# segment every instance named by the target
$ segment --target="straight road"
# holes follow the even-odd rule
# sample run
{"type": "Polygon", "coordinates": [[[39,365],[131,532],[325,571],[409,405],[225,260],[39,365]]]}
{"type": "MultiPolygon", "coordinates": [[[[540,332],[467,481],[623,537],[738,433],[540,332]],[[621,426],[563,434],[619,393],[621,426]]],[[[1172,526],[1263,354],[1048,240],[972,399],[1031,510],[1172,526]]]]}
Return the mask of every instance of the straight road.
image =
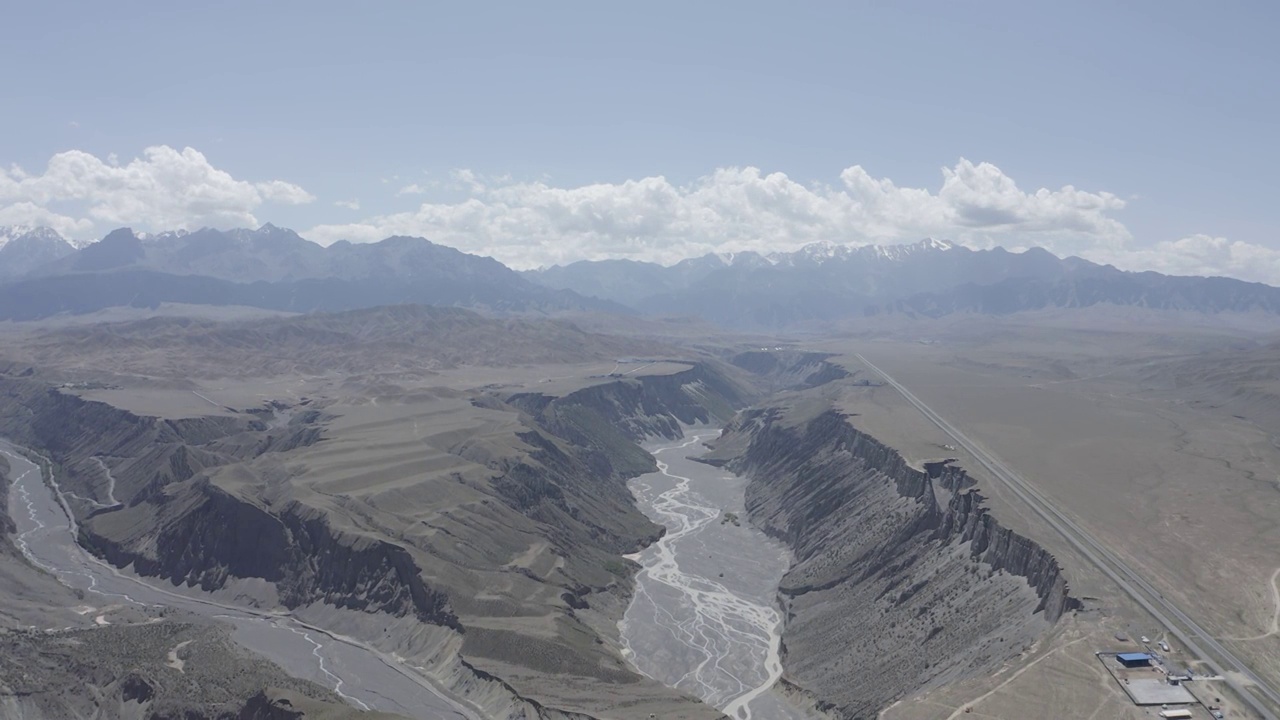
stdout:
{"type": "Polygon", "coordinates": [[[1053,502],[997,458],[972,441],[890,376],[860,354],[855,354],[859,361],[878,374],[933,423],[955,440],[957,444],[976,458],[995,480],[1003,484],[1068,541],[1078,552],[1095,565],[1175,636],[1195,655],[1220,669],[1226,683],[1264,720],[1279,720],[1272,708],[1280,708],[1280,693],[1265,682],[1209,633],[1135,572],[1117,556],[1056,507],[1053,502]]]}

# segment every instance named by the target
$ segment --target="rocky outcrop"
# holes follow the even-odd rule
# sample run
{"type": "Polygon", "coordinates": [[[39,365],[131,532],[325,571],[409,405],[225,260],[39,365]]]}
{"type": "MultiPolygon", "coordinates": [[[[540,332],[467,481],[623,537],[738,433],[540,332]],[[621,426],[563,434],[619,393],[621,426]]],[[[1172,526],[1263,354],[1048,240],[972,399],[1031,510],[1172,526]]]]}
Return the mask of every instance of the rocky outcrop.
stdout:
{"type": "Polygon", "coordinates": [[[45,454],[58,465],[58,478],[64,489],[83,502],[100,505],[107,500],[101,481],[107,467],[114,479],[114,498],[124,505],[134,505],[154,496],[170,483],[183,482],[208,469],[317,442],[323,416],[315,411],[298,412],[286,426],[272,430],[261,420],[251,415],[237,417],[213,416],[172,420],[138,415],[102,402],[88,401],[34,379],[0,375],[0,436],[45,454]]]}
{"type": "Polygon", "coordinates": [[[0,435],[41,450],[57,465],[59,482],[83,516],[80,523],[80,544],[120,568],[131,564],[136,572],[213,591],[238,578],[260,578],[273,584],[281,604],[291,608],[320,601],[337,607],[415,616],[425,622],[458,627],[445,595],[423,583],[420,569],[405,548],[383,539],[337,531],[320,512],[294,501],[272,508],[226,492],[203,476],[204,471],[319,441],[323,416],[314,411],[298,412],[284,428],[271,429],[258,417],[207,417],[172,420],[141,416],[98,402],[86,401],[31,380],[0,378],[0,435]],[[94,481],[109,464],[115,483],[114,496],[120,503],[107,507],[97,501],[94,481]]]}
{"type": "Polygon", "coordinates": [[[573,535],[573,542],[586,542],[620,555],[657,538],[659,530],[637,511],[625,480],[655,469],[653,458],[638,445],[638,441],[651,436],[681,438],[683,425],[725,421],[746,402],[748,392],[711,364],[697,363],[682,371],[669,374],[616,379],[556,397],[535,393],[522,393],[506,398],[505,402],[529,414],[531,429],[519,436],[530,449],[528,462],[500,465],[495,487],[526,515],[547,523],[556,536],[573,535]]]}
{"type": "Polygon", "coordinates": [[[48,455],[66,489],[87,499],[73,500],[84,545],[116,566],[130,566],[139,573],[326,617],[329,607],[362,611],[340,615],[357,626],[344,631],[404,653],[386,622],[419,634],[425,622],[450,640],[433,640],[432,650],[450,687],[469,696],[479,685],[502,717],[504,704],[525,709],[510,717],[587,718],[606,712],[618,696],[637,707],[678,708],[670,717],[714,717],[716,713],[631,672],[609,639],[628,588],[630,564],[619,557],[657,538],[661,530],[636,509],[625,481],[653,464],[632,438],[680,434],[680,423],[727,418],[745,396],[735,384],[710,368],[693,365],[673,375],[612,379],[564,396],[477,394],[472,402],[502,415],[492,434],[438,436],[429,451],[463,458],[456,472],[416,479],[412,491],[464,498],[433,516],[380,505],[359,495],[321,491],[301,479],[307,451],[288,451],[324,440],[327,419],[301,407],[291,408],[287,426],[266,410],[239,411],[232,417],[168,421],[133,414],[40,386],[40,380],[0,376],[0,420],[9,436],[48,455]],[[101,477],[112,475],[118,504],[106,506],[101,477]],[[13,417],[37,418],[24,429],[13,417]]]}
{"type": "Polygon", "coordinates": [[[93,522],[83,534],[82,545],[120,568],[132,564],[135,572],[210,591],[218,590],[235,578],[259,578],[274,584],[280,603],[289,609],[320,602],[339,608],[413,616],[424,622],[460,628],[444,594],[424,584],[421,571],[404,547],[376,538],[336,531],[323,514],[296,502],[270,512],[201,479],[165,496],[146,512],[170,521],[157,527],[140,526],[138,534],[114,535],[93,531],[93,522]]]}
{"type": "Polygon", "coordinates": [[[652,436],[681,438],[680,424],[702,424],[729,419],[736,408],[742,407],[750,396],[749,391],[733,380],[720,368],[706,360],[688,364],[688,369],[672,373],[618,378],[613,381],[590,386],[561,397],[554,397],[536,393],[513,394],[507,401],[535,416],[543,426],[563,431],[565,437],[585,440],[589,447],[595,445],[591,436],[599,423],[615,430],[628,440],[635,441],[652,436]]]}
{"type": "Polygon", "coordinates": [[[987,509],[968,475],[952,463],[940,463],[921,471],[909,465],[899,453],[854,427],[846,416],[831,410],[808,418],[790,417],[784,409],[766,408],[745,413],[728,428],[721,442],[746,447],[729,465],[750,478],[746,502],[753,522],[791,547],[796,557],[779,590],[789,616],[783,636],[787,679],[822,700],[844,718],[868,717],[906,693],[988,671],[1022,649],[1064,613],[1079,607],[1055,558],[1035,542],[1002,526],[987,509]]]}
{"type": "Polygon", "coordinates": [[[851,376],[850,372],[841,366],[829,360],[832,356],[826,353],[767,350],[753,350],[739,353],[729,358],[730,363],[757,376],[766,390],[770,392],[787,389],[808,389],[851,376]]]}
{"type": "Polygon", "coordinates": [[[13,480],[10,476],[11,467],[6,458],[0,455],[0,553],[8,550],[12,547],[9,537],[16,532],[16,524],[7,513],[10,486],[13,480]]]}

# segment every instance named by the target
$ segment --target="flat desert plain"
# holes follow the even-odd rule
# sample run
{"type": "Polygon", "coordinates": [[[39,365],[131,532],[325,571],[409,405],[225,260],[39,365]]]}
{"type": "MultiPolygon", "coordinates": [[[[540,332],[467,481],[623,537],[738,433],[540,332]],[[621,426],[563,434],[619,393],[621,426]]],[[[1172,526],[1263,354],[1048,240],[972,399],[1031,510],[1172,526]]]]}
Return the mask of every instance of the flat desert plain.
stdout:
{"type": "MultiPolygon", "coordinates": [[[[880,338],[813,345],[838,354],[837,361],[871,381],[879,379],[852,355],[856,351],[887,372],[982,447],[1004,461],[1248,663],[1260,676],[1280,684],[1280,587],[1280,451],[1275,434],[1266,429],[1276,399],[1271,384],[1280,356],[1252,348],[1235,333],[1169,328],[1145,332],[1102,332],[1004,324],[964,333],[943,330],[910,340],[880,338]],[[1239,362],[1251,351],[1252,363],[1239,362]]],[[[1013,495],[985,475],[981,467],[889,386],[849,387],[839,401],[856,425],[895,447],[914,463],[953,457],[972,474],[1001,522],[1040,541],[1064,562],[1073,593],[1086,607],[994,679],[972,681],[896,705],[885,717],[943,717],[986,687],[973,711],[1003,717],[1021,702],[1041,704],[1056,687],[1080,692],[1085,716],[1106,717],[1143,712],[1129,704],[1094,656],[1097,651],[1133,649],[1114,635],[1160,637],[1158,625],[1013,495]]],[[[1170,658],[1175,664],[1191,661],[1175,644],[1170,658]]]]}

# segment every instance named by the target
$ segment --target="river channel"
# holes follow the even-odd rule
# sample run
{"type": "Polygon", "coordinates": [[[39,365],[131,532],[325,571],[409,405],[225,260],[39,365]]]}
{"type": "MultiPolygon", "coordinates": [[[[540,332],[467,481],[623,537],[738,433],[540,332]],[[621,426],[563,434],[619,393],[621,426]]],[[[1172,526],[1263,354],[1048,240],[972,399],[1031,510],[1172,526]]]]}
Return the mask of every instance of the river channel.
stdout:
{"type": "Polygon", "coordinates": [[[637,575],[635,595],[620,626],[625,652],[637,669],[662,683],[686,691],[739,720],[807,720],[811,717],[772,689],[783,672],[779,655],[782,618],[775,591],[791,560],[785,547],[750,525],[744,509],[745,479],[721,469],[689,458],[701,454],[703,442],[719,435],[717,430],[693,428],[683,440],[645,446],[656,459],[659,471],[633,479],[629,485],[641,510],[668,530],[662,539],[632,557],[644,567],[637,575]]]}
{"type": "Polygon", "coordinates": [[[100,596],[111,602],[145,606],[178,608],[229,623],[235,641],[277,663],[291,674],[333,689],[356,708],[391,712],[419,720],[475,720],[476,713],[434,688],[425,678],[357,640],[333,634],[279,612],[258,611],[195,595],[196,591],[174,588],[120,571],[90,555],[75,542],[76,525],[54,480],[52,487],[42,480],[39,468],[14,447],[0,441],[0,452],[10,464],[9,514],[17,526],[15,542],[30,562],[54,575],[67,586],[100,596]]]}

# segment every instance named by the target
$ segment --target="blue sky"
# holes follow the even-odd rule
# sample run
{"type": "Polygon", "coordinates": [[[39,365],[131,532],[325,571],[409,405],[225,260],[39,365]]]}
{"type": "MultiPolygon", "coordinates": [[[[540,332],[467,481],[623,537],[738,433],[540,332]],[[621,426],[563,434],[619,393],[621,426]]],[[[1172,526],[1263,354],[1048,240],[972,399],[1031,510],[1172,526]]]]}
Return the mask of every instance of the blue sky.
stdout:
{"type": "Polygon", "coordinates": [[[424,3],[47,3],[6,9],[0,92],[0,222],[49,222],[72,235],[96,236],[121,223],[144,229],[273,221],[324,242],[409,231],[524,266],[589,257],[622,256],[666,260],[716,249],[786,248],[816,239],[855,244],[947,236],[975,246],[1037,244],[1127,266],[1230,274],[1280,282],[1277,190],[1280,53],[1272,36],[1280,15],[1272,3],[1055,3],[995,2],[811,3],[798,8],[749,3],[525,3],[440,6],[424,3]],[[950,169],[960,191],[944,191],[944,168],[950,169]]]}

